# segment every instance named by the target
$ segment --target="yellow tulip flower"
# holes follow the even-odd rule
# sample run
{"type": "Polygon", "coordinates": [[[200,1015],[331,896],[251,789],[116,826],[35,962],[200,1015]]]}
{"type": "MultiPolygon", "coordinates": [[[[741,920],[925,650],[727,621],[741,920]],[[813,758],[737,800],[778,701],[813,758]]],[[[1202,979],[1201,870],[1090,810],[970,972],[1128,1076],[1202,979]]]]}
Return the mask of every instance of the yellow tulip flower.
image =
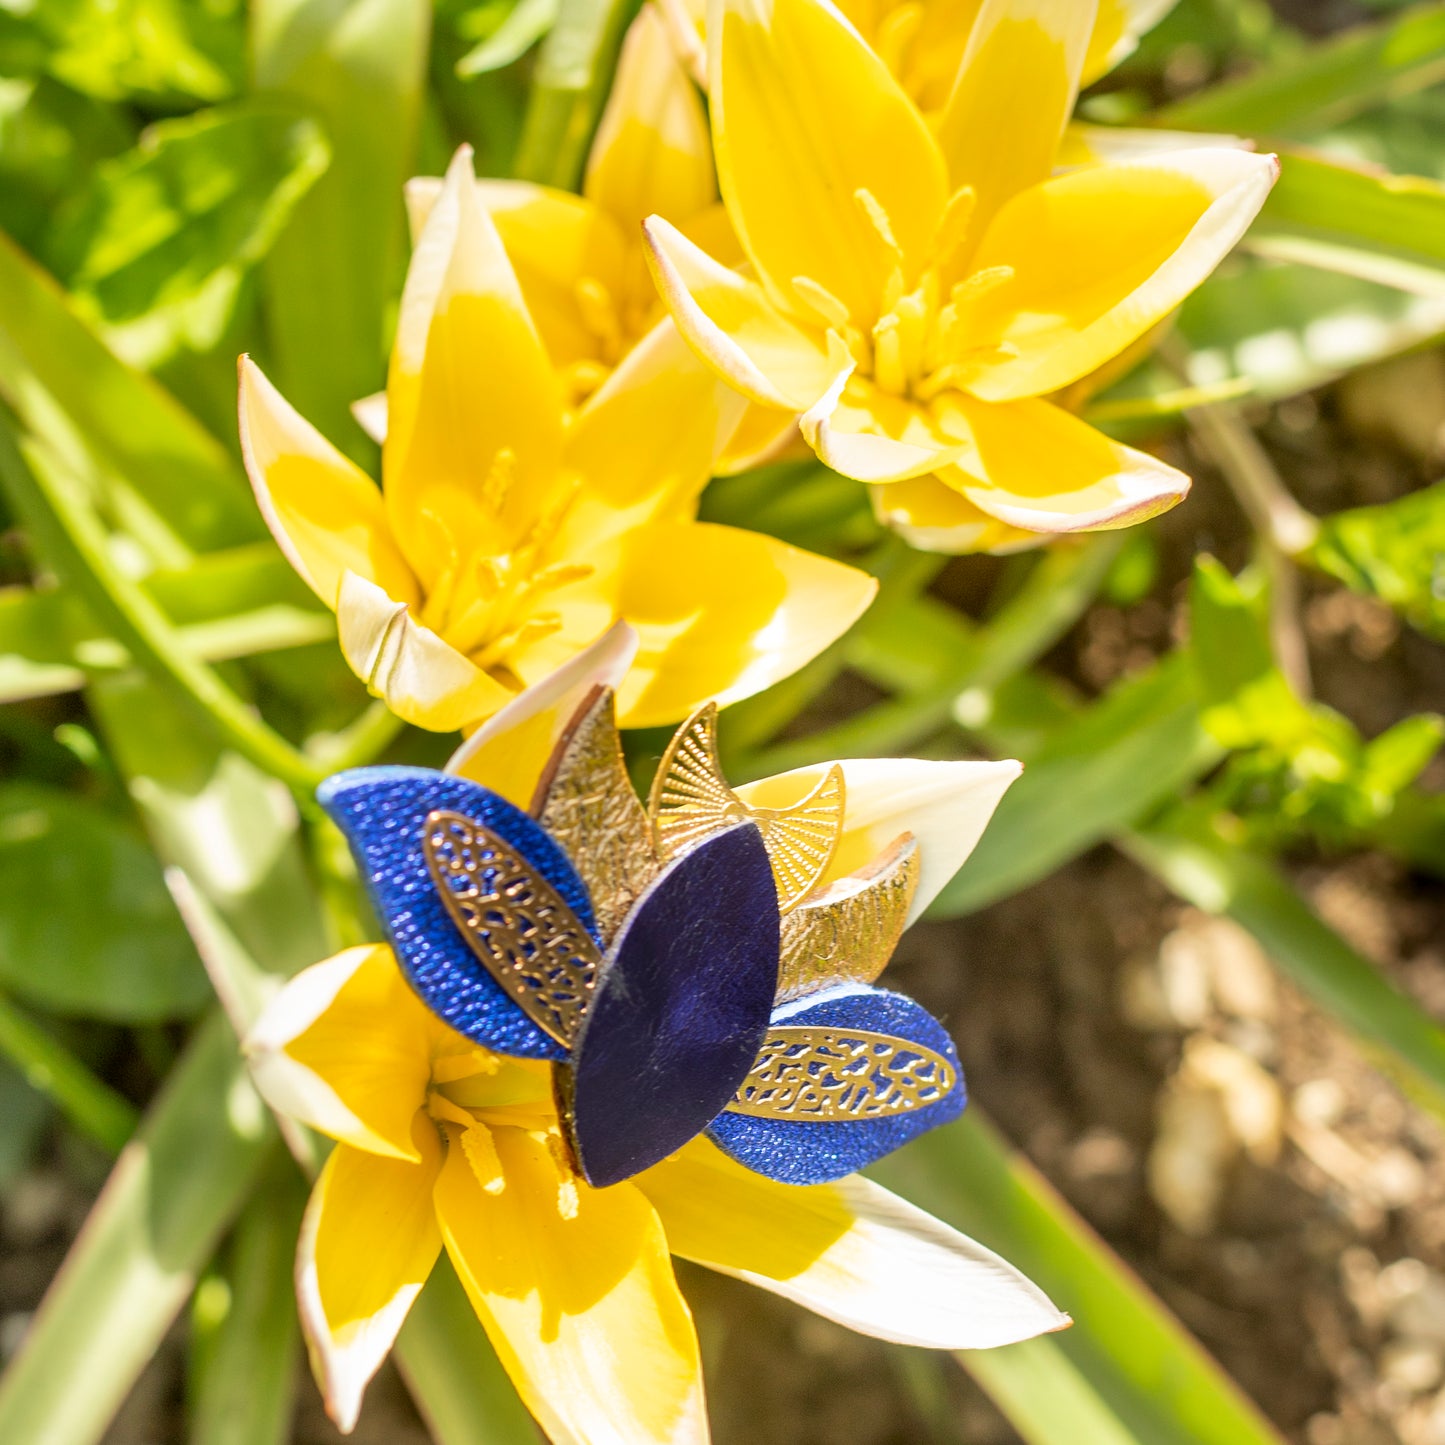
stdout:
{"type": "MultiPolygon", "coordinates": [[[[590,151],[581,196],[525,181],[481,179],[477,188],[513,264],[523,296],[573,406],[583,402],[666,315],[648,271],[640,224],[652,213],[664,215],[694,241],[731,265],[743,258],[718,196],[707,117],[695,86],[679,62],[656,10],[645,4],[626,34],[609,98],[590,151]]],[[[791,418],[771,408],[750,408],[715,468],[723,474],[763,461],[796,434],[791,418]]],[[[422,177],[407,183],[406,200],[413,232],[420,233],[442,187],[441,179],[422,177]]],[[[382,414],[376,399],[366,399],[358,415],[376,436],[382,414]]],[[[700,364],[686,351],[676,365],[700,364]]]]}
{"type": "Polygon", "coordinates": [[[1189,479],[1155,458],[1112,441],[1048,399],[1136,342],[1209,274],[1259,210],[1278,170],[1274,158],[1216,145],[1052,172],[1096,24],[1094,0],[985,0],[946,107],[931,125],[877,55],[829,0],[714,0],[708,21],[711,117],[722,194],[750,266],[747,274],[725,267],[660,217],[646,225],[655,276],[680,329],[697,352],[746,397],[800,415],[803,434],[825,463],[865,482],[903,490],[899,498],[917,526],[942,530],[992,526],[1044,534],[1115,528],[1155,515],[1184,496],[1189,479]]]}
{"type": "Polygon", "coordinates": [[[656,327],[574,417],[477,188],[466,148],[455,159],[416,246],[407,277],[389,375],[382,490],[291,408],[248,358],[241,363],[240,429],[247,468],[271,531],[298,572],[337,615],[342,652],[371,690],[406,721],[444,732],[477,723],[625,617],[643,637],[637,666],[620,691],[621,719],[632,727],[675,721],[711,695],[727,702],[763,689],[805,663],[849,627],[870,602],[876,584],[861,572],[753,533],[694,521],[697,499],[744,406],[693,360],[669,323],[656,327]]]}
{"type": "MultiPolygon", "coordinates": [[[[856,1174],[825,1185],[783,1185],[747,1170],[703,1137],[626,1182],[596,1190],[575,1173],[563,1141],[548,1064],[497,1056],[451,1030],[421,1003],[386,947],[359,947],[303,971],[273,1000],[246,1043],[256,1080],[271,1105],[338,1141],[313,1190],[299,1242],[296,1274],[301,1318],[330,1415],[344,1431],[354,1426],[367,1382],[382,1362],[443,1247],[505,1367],[553,1445],[705,1445],[708,1435],[697,1339],[668,1256],[675,1254],[754,1283],[857,1330],[889,1340],[940,1348],[987,1348],[1061,1328],[1069,1322],[1036,1287],[985,1248],[856,1174]]],[[[833,872],[856,867],[905,830],[916,837],[921,863],[914,911],[934,895],[969,852],[1018,766],[1010,763],[847,762],[847,808],[833,872]]],[[[524,806],[575,713],[624,676],[636,641],[621,625],[479,729],[453,760],[450,768],[524,806]]],[[[811,771],[753,785],[748,805],[788,807],[812,785],[811,771]]]]}

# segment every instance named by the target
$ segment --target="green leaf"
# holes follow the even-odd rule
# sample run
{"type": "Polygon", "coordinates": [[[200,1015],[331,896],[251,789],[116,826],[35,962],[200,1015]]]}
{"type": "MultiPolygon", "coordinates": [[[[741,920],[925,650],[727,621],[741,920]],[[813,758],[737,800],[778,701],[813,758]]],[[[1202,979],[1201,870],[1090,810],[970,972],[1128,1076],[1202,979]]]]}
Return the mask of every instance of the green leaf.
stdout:
{"type": "Polygon", "coordinates": [[[1445,186],[1430,178],[1368,170],[1300,152],[1286,152],[1282,158],[1281,176],[1242,244],[1251,252],[1273,259],[1296,262],[1341,273],[1435,299],[1445,297],[1445,186]]]}
{"type": "Polygon", "coordinates": [[[1375,1063],[1435,1113],[1445,1115],[1445,1031],[1417,1004],[1394,987],[1317,916],[1269,862],[1218,831],[1207,818],[1192,810],[1178,810],[1175,814],[1120,841],[1124,849],[1161,878],[1182,897],[1207,913],[1226,914],[1254,934],[1278,967],[1320,1007],[1356,1035],[1375,1063]]]}
{"type": "Polygon", "coordinates": [[[194,1013],[209,996],[204,974],[167,894],[157,865],[141,838],[107,812],[73,794],[24,782],[0,786],[0,985],[51,1012],[129,1022],[153,1021],[194,1013]]]}
{"type": "Polygon", "coordinates": [[[69,286],[79,309],[121,357],[137,366],[152,368],[184,348],[203,353],[216,345],[230,324],[246,275],[267,253],[298,201],[325,170],[329,152],[316,122],[264,102],[252,102],[158,123],[146,130],[134,151],[98,166],[87,186],[69,200],[49,239],[48,254],[57,275],[69,286]]]}
{"type": "MultiPolygon", "coordinates": [[[[1043,878],[1073,857],[1148,814],[1196,780],[1219,760],[1220,750],[1201,724],[1199,687],[1187,659],[1179,655],[1122,684],[1056,732],[1034,753],[1024,750],[1026,769],[1005,795],[973,855],[932,905],[931,916],[946,917],[975,910],[1043,878]]],[[[995,721],[980,728],[1004,753],[1015,751],[1011,740],[995,721]]]]}
{"type": "Polygon", "coordinates": [[[172,104],[185,101],[213,102],[227,98],[238,88],[242,69],[243,35],[237,5],[224,0],[210,5],[189,4],[182,0],[47,0],[0,12],[0,53],[6,73],[31,75],[43,70],[77,91],[105,100],[139,100],[172,104]]]}
{"type": "Polygon", "coordinates": [[[1425,634],[1445,642],[1445,485],[1444,481],[1390,503],[1336,513],[1323,519],[1319,536],[1307,555],[1307,561],[1356,591],[1387,603],[1425,634]]]}
{"type": "Polygon", "coordinates": [[[1055,1445],[1071,1441],[1096,1445],[1282,1445],[1281,1438],[1257,1409],[1160,1302],[1027,1161],[1008,1147],[975,1106],[963,1119],[924,1136],[874,1169],[881,1181],[998,1252],[1036,1281],[1078,1323],[1064,1332],[996,1350],[961,1352],[958,1358],[991,1395],[1029,1445],[1055,1445]]]}
{"type": "Polygon", "coordinates": [[[0,1062],[0,1117],[5,1119],[5,1128],[0,1131],[0,1189],[7,1189],[30,1164],[42,1140],[50,1111],[46,1095],[27,1081],[21,1069],[6,1062],[0,1062]]]}
{"type": "Polygon", "coordinates": [[[1300,264],[1235,255],[1187,299],[1179,314],[1178,332],[1189,348],[1188,375],[1192,383],[1207,387],[1237,377],[1249,378],[1255,397],[1274,400],[1317,387],[1355,368],[1398,353],[1445,333],[1445,298],[1412,294],[1381,283],[1300,264]]]}
{"type": "Polygon", "coordinates": [[[392,301],[399,292],[403,266],[403,185],[414,168],[432,8],[414,0],[348,0],[320,9],[308,0],[257,0],[250,8],[255,89],[284,96],[320,122],[331,147],[331,165],[301,203],[263,268],[263,302],[272,344],[273,379],[297,410],[361,461],[374,451],[349,414],[350,403],[377,390],[383,382],[392,301]]]}
{"type": "Polygon", "coordinates": [[[1346,32],[1298,53],[1285,55],[1242,78],[1214,86],[1151,114],[1151,121],[1164,127],[1274,135],[1321,128],[1445,79],[1445,5],[1434,3],[1419,6],[1397,20],[1346,32]]]}
{"type": "Polygon", "coordinates": [[[288,1162],[277,1159],[268,1177],[249,1202],[237,1225],[222,1286],[227,1310],[205,1343],[203,1368],[198,1369],[189,1445],[284,1445],[290,1438],[299,1362],[299,1331],[293,1278],[297,1239],[306,1195],[300,1179],[288,1162]]]}
{"type": "Polygon", "coordinates": [[[202,550],[256,540],[266,533],[237,461],[156,382],[118,360],[79,317],[51,278],[0,234],[0,395],[31,431],[64,454],[86,451],[118,485],[112,489],[113,508],[129,521],[136,509],[145,509],[155,531],[175,537],[173,561],[184,562],[187,547],[202,550]]]}
{"type": "Polygon", "coordinates": [[[248,1194],[274,1136],[268,1116],[248,1081],[229,1025],[217,1013],[199,1030],[147,1115],[140,1133],[122,1154],[65,1265],[47,1293],[20,1350],[0,1379],[0,1439],[35,1445],[96,1445],[135,1378],[150,1360],[208,1258],[248,1194]]]}
{"type": "Polygon", "coordinates": [[[34,79],[10,79],[0,82],[0,226],[32,253],[37,250],[61,198],[79,188],[97,163],[129,148],[135,140],[135,125],[120,107],[83,96],[45,76],[34,79]]]}
{"type": "MultiPolygon", "coordinates": [[[[33,1139],[36,1116],[33,1102],[47,1097],[80,1132],[111,1153],[119,1153],[136,1129],[136,1108],[83,1065],[63,1044],[4,998],[0,998],[0,1049],[15,1067],[4,1069],[4,1103],[17,1105],[13,1126],[19,1128],[19,1149],[24,1152],[26,1139],[33,1139]],[[18,1083],[29,1096],[29,1102],[13,1098],[18,1083]]],[[[18,1162],[13,1157],[0,1166],[0,1178],[18,1162]]],[[[7,1112],[5,1134],[9,1134],[13,1118],[7,1112]]]]}
{"type": "MultiPolygon", "coordinates": [[[[456,75],[468,78],[498,70],[515,62],[550,31],[558,16],[561,0],[518,0],[500,25],[455,64],[456,75]]],[[[464,30],[467,17],[463,15],[458,22],[458,31],[464,30]]]]}
{"type": "Polygon", "coordinates": [[[396,1345],[397,1358],[416,1402],[439,1445],[518,1445],[538,1439],[536,1428],[490,1344],[444,1251],[407,1317],[396,1345]]]}
{"type": "Polygon", "coordinates": [[[610,84],[622,38],[637,8],[637,0],[560,0],[557,19],[543,46],[536,69],[531,98],[515,166],[516,176],[566,190],[577,189],[610,84]]]}

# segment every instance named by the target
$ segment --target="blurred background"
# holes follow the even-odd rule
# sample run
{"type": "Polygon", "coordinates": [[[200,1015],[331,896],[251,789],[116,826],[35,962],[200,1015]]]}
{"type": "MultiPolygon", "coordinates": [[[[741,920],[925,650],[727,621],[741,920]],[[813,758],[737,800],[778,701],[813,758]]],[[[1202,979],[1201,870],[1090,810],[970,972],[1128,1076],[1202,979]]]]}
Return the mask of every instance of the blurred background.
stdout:
{"type": "MultiPolygon", "coordinates": [[[[1240,251],[1189,301],[1155,352],[1083,404],[1089,417],[1196,478],[1185,503],[1147,526],[1005,558],[915,554],[877,527],[861,487],[800,460],[713,483],[704,512],[868,565],[884,580],[881,602],[844,642],[798,677],[725,715],[726,764],[738,780],[820,757],[1018,755],[1029,765],[976,856],[901,947],[889,978],[944,1019],[957,1037],[974,1101],[968,1118],[891,1160],[879,1177],[1013,1258],[1079,1320],[1069,1335],[966,1360],[880,1346],[730,1280],[680,1266],[701,1332],[720,1445],[848,1440],[851,1445],[1250,1445],[1445,1445],[1445,763],[1445,113],[1445,5],[1319,0],[1183,0],[1079,104],[1085,121],[1242,134],[1285,153],[1282,184],[1240,251]]],[[[376,461],[347,404],[379,387],[406,254],[399,184],[471,142],[479,171],[575,187],[630,6],[580,0],[212,0],[0,0],[0,1057],[0,1361],[13,1357],[138,1120],[149,1121],[73,1261],[42,1361],[0,1381],[6,1445],[84,1445],[46,1425],[54,1400],[93,1391],[82,1439],[129,1445],[335,1441],[300,1358],[288,1281],[301,1187],[243,1082],[200,955],[234,949],[232,978],[291,971],[326,952],[336,844],[203,706],[213,682],[297,746],[336,737],[367,704],[336,648],[333,624],[271,546],[239,478],[234,432],[235,356],[252,350],[298,409],[367,466],[376,461]],[[181,866],[208,901],[184,926],[162,873],[181,866]]],[[[516,1415],[434,1436],[388,1366],[353,1437],[366,1445],[530,1440],[516,1415]]],[[[440,765],[449,740],[410,732],[389,742],[390,759],[440,765]]],[[[628,751],[644,784],[661,741],[638,733],[628,751]]]]}

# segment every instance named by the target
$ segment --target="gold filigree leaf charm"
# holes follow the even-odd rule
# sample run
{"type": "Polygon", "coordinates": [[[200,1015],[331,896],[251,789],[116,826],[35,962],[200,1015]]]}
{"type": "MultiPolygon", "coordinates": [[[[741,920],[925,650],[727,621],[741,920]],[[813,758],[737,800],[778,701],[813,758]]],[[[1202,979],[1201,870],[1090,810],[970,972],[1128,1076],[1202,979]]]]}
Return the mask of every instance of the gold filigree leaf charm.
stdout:
{"type": "Polygon", "coordinates": [[[947,1058],[927,1046],[888,1034],[838,1027],[780,1025],[770,1028],[754,1067],[728,1108],[733,1113],[792,1122],[835,1122],[876,1120],[911,1113],[947,1099],[958,1084],[957,1070],[947,1058]]]}
{"type": "Polygon", "coordinates": [[[917,843],[911,834],[904,834],[865,868],[837,880],[803,900],[783,921],[777,1003],[783,1003],[841,983],[870,984],[883,972],[903,931],[918,881],[920,861],[917,843]]]}
{"type": "Polygon", "coordinates": [[[517,851],[486,826],[460,813],[437,809],[425,818],[422,853],[446,910],[480,963],[539,1028],[570,1049],[590,1006],[602,960],[594,940],[551,884],[517,851]]]}
{"type": "Polygon", "coordinates": [[[745,819],[758,824],[773,868],[782,912],[787,915],[811,892],[833,857],[842,830],[845,796],[842,768],[834,764],[810,794],[789,808],[749,808],[726,783],[718,758],[716,741],[717,707],[711,701],[694,713],[671,740],[659,766],[648,803],[657,852],[666,861],[721,830],[745,819]]]}

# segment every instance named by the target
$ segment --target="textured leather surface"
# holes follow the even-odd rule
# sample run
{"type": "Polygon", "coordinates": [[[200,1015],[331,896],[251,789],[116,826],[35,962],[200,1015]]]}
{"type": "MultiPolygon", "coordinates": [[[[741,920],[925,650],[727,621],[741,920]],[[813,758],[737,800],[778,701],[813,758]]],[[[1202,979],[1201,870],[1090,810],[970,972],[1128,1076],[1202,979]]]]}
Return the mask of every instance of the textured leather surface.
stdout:
{"type": "Polygon", "coordinates": [[[845,985],[776,1009],[772,1024],[862,1030],[914,1041],[947,1058],[957,1072],[958,1084],[945,1098],[913,1112],[877,1119],[830,1122],[769,1119],[723,1111],[710,1125],[708,1136],[733,1158],[754,1171],[787,1184],[824,1183],[863,1168],[922,1133],[958,1117],[966,1104],[966,1094],[954,1044],[945,1029],[922,1007],[904,995],[865,986],[845,985]]]}
{"type": "Polygon", "coordinates": [[[561,848],[535,821],[494,792],[468,780],[429,769],[387,766],[351,770],[328,779],[318,791],[318,800],[349,841],[378,916],[411,983],[434,1012],[458,1032],[500,1053],[529,1058],[562,1059],[567,1051],[528,1019],[477,959],[447,913],[422,853],[425,818],[435,809],[461,812],[492,829],[544,876],[595,939],[597,933],[587,889],[561,848]]]}
{"type": "Polygon", "coordinates": [[[747,1076],[768,1025],[778,972],[780,920],[774,879],[759,828],[747,821],[710,837],[665,868],[619,929],[575,1051],[573,1069],[561,1092],[568,1103],[572,1146],[585,1177],[599,1187],[623,1180],[656,1163],[702,1132],[747,1076]]]}

